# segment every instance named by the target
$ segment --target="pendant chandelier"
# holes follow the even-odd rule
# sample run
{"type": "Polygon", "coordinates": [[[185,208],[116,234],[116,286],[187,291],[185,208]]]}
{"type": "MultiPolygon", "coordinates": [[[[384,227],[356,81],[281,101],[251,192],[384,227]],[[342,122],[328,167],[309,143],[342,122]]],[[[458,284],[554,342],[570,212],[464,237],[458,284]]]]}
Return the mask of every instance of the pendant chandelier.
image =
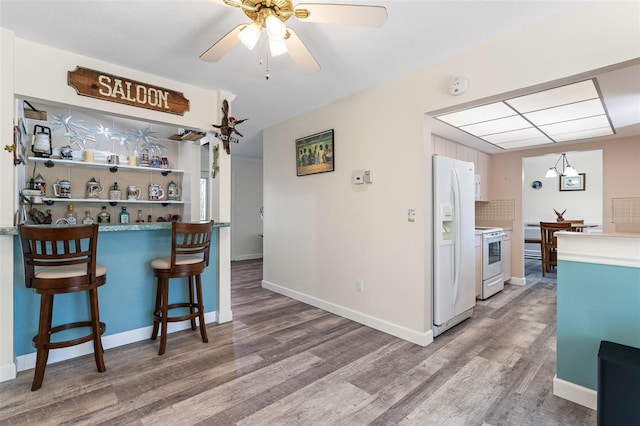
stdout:
{"type": "Polygon", "coordinates": [[[560,157],[556,162],[555,165],[548,170],[545,176],[547,178],[553,178],[558,176],[562,176],[575,177],[579,175],[578,171],[570,165],[567,158],[565,153],[562,153],[560,157]],[[561,172],[558,168],[559,163],[561,163],[562,170],[561,172]]]}

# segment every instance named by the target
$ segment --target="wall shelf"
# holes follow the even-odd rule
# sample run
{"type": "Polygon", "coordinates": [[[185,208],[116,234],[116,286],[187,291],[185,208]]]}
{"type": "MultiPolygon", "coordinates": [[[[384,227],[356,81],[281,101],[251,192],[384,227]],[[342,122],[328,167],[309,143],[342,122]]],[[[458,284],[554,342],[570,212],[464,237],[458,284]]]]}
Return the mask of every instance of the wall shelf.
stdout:
{"type": "Polygon", "coordinates": [[[152,167],[134,166],[96,162],[88,162],[72,160],[66,160],[54,158],[38,157],[33,157],[29,156],[27,160],[31,161],[44,163],[46,167],[50,168],[59,165],[79,167],[103,169],[109,169],[113,174],[119,170],[133,170],[143,172],[153,172],[160,173],[164,176],[170,173],[184,173],[183,170],[152,167]]]}
{"type": "Polygon", "coordinates": [[[121,200],[117,200],[94,198],[67,198],[57,197],[55,198],[43,198],[43,203],[49,205],[50,205],[56,202],[79,203],[108,203],[114,205],[119,203],[128,204],[161,204],[165,206],[171,204],[183,204],[185,201],[169,200],[127,200],[129,199],[121,200]]]}

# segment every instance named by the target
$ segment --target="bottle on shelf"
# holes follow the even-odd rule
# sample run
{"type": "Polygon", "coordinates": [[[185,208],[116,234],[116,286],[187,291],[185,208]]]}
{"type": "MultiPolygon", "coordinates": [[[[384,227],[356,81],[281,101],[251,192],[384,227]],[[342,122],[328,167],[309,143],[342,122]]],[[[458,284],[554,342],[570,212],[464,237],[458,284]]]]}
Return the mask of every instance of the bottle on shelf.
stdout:
{"type": "Polygon", "coordinates": [[[130,215],[127,211],[127,210],[126,206],[123,206],[121,211],[119,214],[119,223],[123,224],[127,224],[130,223],[130,215]]]}
{"type": "Polygon", "coordinates": [[[77,215],[74,209],[74,208],[73,204],[68,204],[67,211],[64,218],[65,218],[68,224],[73,225],[77,224],[77,215]]]}
{"type": "Polygon", "coordinates": [[[83,224],[93,224],[94,222],[93,218],[92,218],[89,210],[85,211],[85,216],[82,221],[83,224]]]}
{"type": "Polygon", "coordinates": [[[144,222],[143,216],[142,214],[142,210],[140,209],[139,208],[138,213],[137,219],[136,221],[137,223],[141,223],[144,222]]]}
{"type": "Polygon", "coordinates": [[[107,206],[102,206],[101,211],[98,215],[98,223],[110,223],[110,215],[107,210],[106,207],[107,206]]]}

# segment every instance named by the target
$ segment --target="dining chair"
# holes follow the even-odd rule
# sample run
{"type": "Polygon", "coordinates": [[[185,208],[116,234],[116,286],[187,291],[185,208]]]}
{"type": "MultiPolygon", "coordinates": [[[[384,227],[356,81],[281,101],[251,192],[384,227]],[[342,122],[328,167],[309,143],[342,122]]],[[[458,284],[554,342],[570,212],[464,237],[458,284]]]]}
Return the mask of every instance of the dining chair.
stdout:
{"type": "Polygon", "coordinates": [[[542,275],[545,276],[547,271],[549,273],[550,268],[557,265],[557,238],[554,234],[558,231],[563,230],[571,231],[571,227],[572,223],[568,221],[561,222],[540,222],[541,238],[541,249],[542,275]]]}
{"type": "Polygon", "coordinates": [[[584,220],[573,220],[567,219],[563,221],[566,222],[572,223],[572,231],[577,232],[583,232],[584,228],[579,226],[573,226],[574,225],[584,225],[584,220]]]}
{"type": "Polygon", "coordinates": [[[37,351],[34,377],[31,390],[35,391],[41,387],[50,349],[58,349],[93,341],[95,363],[99,372],[106,371],[103,355],[101,336],[106,330],[106,325],[99,319],[98,288],[106,283],[107,268],[96,263],[98,234],[98,224],[73,226],[47,226],[19,225],[19,232],[24,261],[25,285],[40,295],[40,306],[38,332],[33,339],[33,344],[37,351]],[[90,319],[52,326],[54,295],[88,291],[90,311],[90,319]],[[90,333],[78,337],[52,341],[52,336],[57,333],[76,328],[91,328],[90,333]]]}

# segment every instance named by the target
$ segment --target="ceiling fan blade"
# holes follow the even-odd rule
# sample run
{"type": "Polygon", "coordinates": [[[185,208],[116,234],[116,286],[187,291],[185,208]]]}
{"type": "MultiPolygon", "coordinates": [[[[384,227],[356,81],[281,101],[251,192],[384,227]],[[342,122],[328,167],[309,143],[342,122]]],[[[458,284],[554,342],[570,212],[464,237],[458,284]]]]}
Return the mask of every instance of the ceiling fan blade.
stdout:
{"type": "Polygon", "coordinates": [[[287,30],[289,37],[285,38],[285,44],[292,59],[304,74],[311,74],[320,71],[320,66],[311,53],[302,42],[295,32],[291,28],[287,28],[287,30]]]}
{"type": "Polygon", "coordinates": [[[332,23],[361,26],[376,27],[380,27],[387,21],[387,12],[385,7],[381,6],[330,4],[315,3],[313,4],[300,4],[296,6],[294,12],[296,17],[306,22],[332,23]]]}
{"type": "Polygon", "coordinates": [[[246,24],[242,24],[235,27],[213,45],[206,51],[200,55],[200,59],[210,62],[215,62],[219,60],[234,47],[239,43],[238,33],[248,25],[246,24]]]}

